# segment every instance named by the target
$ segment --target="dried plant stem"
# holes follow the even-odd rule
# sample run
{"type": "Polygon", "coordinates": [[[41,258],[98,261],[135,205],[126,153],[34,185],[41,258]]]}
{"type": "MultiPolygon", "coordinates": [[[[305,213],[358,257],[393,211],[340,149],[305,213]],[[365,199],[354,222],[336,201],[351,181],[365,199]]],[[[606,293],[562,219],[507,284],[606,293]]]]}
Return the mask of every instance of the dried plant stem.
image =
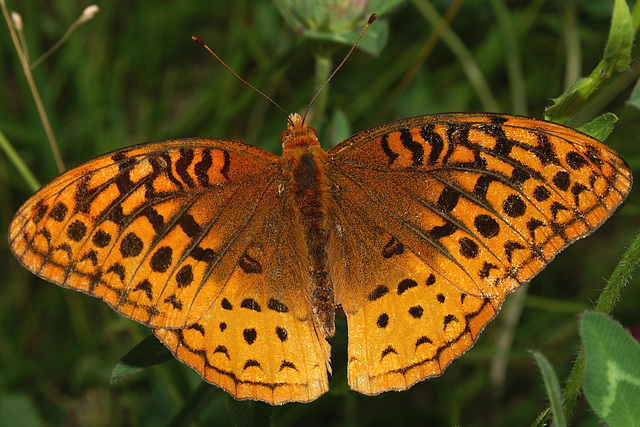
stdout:
{"type": "Polygon", "coordinates": [[[57,167],[60,173],[64,171],[65,167],[60,154],[58,146],[36,85],[32,75],[26,52],[26,45],[21,44],[17,32],[18,31],[13,25],[4,0],[0,0],[0,5],[12,38],[15,48],[17,52],[26,78],[37,108],[53,153],[57,167]]]}
{"type": "Polygon", "coordinates": [[[83,13],[81,17],[72,24],[61,38],[50,48],[42,55],[30,65],[30,69],[33,70],[53,53],[61,46],[63,45],[73,32],[78,27],[89,19],[85,18],[83,13]]]}

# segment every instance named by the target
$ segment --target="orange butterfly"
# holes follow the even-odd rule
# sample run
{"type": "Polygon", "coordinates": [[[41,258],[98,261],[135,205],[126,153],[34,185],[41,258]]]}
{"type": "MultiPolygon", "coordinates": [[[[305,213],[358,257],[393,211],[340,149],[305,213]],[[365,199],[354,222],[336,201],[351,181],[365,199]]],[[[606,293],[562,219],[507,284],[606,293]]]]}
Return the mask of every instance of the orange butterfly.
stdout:
{"type": "Polygon", "coordinates": [[[99,297],[120,313],[149,326],[176,357],[237,398],[262,400],[274,404],[313,400],[328,390],[330,347],[326,340],[334,332],[334,308],[340,305],[348,318],[348,375],[351,388],[365,394],[407,389],[418,381],[441,374],[448,364],[472,346],[482,329],[497,313],[506,295],[528,281],[568,245],[598,228],[630,192],[632,178],[627,164],[610,148],[583,133],[552,123],[516,116],[493,114],[439,114],[399,120],[358,133],[325,153],[320,146],[316,132],[294,113],[280,139],[284,154],[280,157],[244,143],[223,139],[180,139],[144,144],[103,155],[61,175],[30,198],[14,217],[9,232],[11,249],[24,266],[45,280],[99,297]]]}

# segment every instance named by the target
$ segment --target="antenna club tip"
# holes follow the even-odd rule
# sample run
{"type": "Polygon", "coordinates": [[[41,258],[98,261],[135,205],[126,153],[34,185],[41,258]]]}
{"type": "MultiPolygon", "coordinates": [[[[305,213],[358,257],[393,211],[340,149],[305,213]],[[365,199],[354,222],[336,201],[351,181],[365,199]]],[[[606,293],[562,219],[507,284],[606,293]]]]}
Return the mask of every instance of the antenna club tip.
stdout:
{"type": "Polygon", "coordinates": [[[191,37],[193,41],[201,45],[204,45],[204,42],[197,36],[193,36],[191,37]]]}
{"type": "Polygon", "coordinates": [[[374,12],[370,17],[368,21],[369,24],[373,23],[376,20],[377,16],[374,12]]]}

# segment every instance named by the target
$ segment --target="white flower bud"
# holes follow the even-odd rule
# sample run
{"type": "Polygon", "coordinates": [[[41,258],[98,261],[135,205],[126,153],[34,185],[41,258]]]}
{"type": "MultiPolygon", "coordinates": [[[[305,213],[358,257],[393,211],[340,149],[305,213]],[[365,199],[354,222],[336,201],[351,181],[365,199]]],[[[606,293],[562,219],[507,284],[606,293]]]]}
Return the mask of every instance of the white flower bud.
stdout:
{"type": "Polygon", "coordinates": [[[11,11],[11,16],[15,29],[20,32],[23,30],[23,26],[21,16],[20,14],[14,11],[11,11]]]}
{"type": "Polygon", "coordinates": [[[92,19],[99,10],[98,6],[94,4],[89,6],[84,9],[80,17],[77,22],[79,24],[83,23],[92,19]]]}

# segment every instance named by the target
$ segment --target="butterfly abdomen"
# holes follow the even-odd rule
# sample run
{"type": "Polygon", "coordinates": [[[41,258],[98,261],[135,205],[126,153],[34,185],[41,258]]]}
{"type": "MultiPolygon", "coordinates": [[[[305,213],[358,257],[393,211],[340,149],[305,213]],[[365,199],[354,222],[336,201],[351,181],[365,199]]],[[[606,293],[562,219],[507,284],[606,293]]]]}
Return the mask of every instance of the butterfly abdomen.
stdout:
{"type": "Polygon", "coordinates": [[[334,334],[334,297],[333,288],[328,271],[327,238],[327,216],[328,182],[325,166],[327,161],[326,154],[319,145],[314,144],[310,146],[294,144],[296,148],[287,150],[283,153],[284,163],[284,170],[290,194],[291,206],[303,230],[309,263],[309,274],[311,278],[311,294],[316,320],[325,335],[330,336],[334,334]]]}

